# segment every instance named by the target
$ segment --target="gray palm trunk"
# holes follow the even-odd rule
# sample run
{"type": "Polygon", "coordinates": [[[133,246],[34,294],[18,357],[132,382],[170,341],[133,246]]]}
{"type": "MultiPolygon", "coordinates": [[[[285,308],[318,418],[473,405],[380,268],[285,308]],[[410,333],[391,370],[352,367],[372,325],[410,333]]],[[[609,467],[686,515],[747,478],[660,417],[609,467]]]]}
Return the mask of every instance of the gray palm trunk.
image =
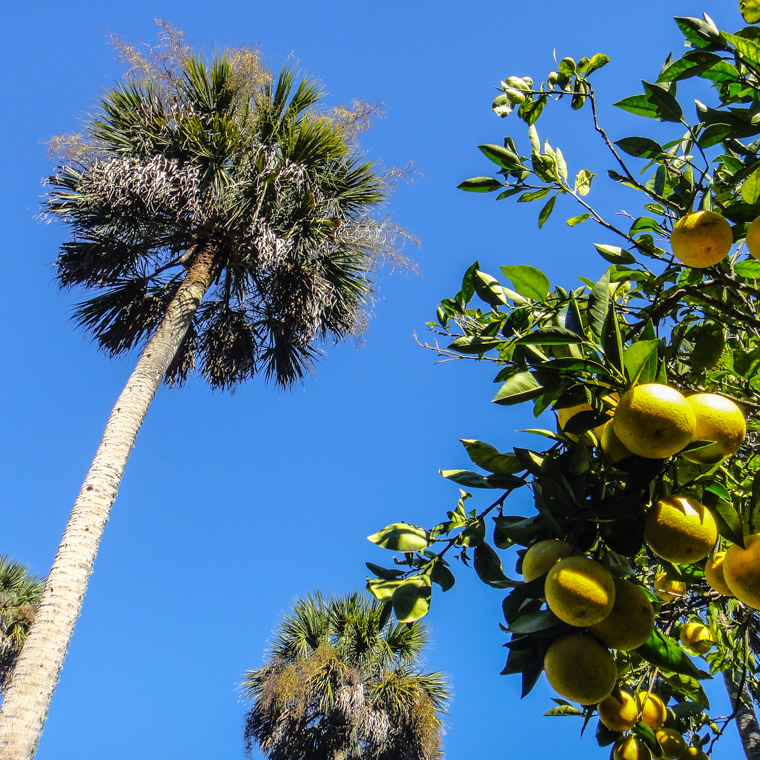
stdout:
{"type": "Polygon", "coordinates": [[[194,255],[184,279],[153,336],[147,344],[111,413],[99,446],[74,506],[44,591],[36,619],[17,662],[0,708],[0,760],[31,760],[34,756],[45,722],[51,700],[82,603],[100,541],[130,453],[148,409],[190,326],[193,317],[213,279],[213,251],[205,250],[194,255]]]}
{"type": "Polygon", "coordinates": [[[748,690],[742,683],[742,679],[736,674],[727,671],[722,673],[735,715],[736,724],[747,760],[760,760],[760,729],[752,700],[748,690]],[[741,686],[742,693],[738,694],[741,686]]]}

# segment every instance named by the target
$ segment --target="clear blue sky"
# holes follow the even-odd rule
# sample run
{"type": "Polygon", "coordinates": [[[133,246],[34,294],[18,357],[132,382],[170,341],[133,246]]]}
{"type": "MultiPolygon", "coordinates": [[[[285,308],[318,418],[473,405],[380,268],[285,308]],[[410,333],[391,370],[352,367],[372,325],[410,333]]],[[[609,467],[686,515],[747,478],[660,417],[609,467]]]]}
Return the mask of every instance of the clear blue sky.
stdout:
{"type": "MultiPolygon", "coordinates": [[[[555,283],[574,286],[577,273],[595,277],[605,269],[590,243],[611,241],[589,224],[570,230],[563,220],[579,212],[567,202],[539,233],[534,207],[456,191],[459,181],[489,171],[475,145],[500,142],[507,130],[525,140],[520,124],[490,114],[493,86],[510,73],[543,79],[557,57],[609,53],[612,63],[594,76],[601,99],[608,104],[640,91],[640,78],[653,79],[669,50],[678,54],[683,43],[671,16],[710,13],[723,29],[742,26],[735,2],[651,0],[625,3],[480,1],[246,2],[40,0],[7,6],[2,53],[2,247],[7,288],[2,302],[4,371],[0,376],[6,432],[1,441],[3,526],[0,549],[46,574],[110,408],[135,359],[107,360],[67,321],[75,296],[57,291],[51,266],[66,230],[37,222],[42,177],[51,171],[42,143],[55,134],[74,130],[100,90],[120,72],[104,37],[109,30],[131,40],[155,41],[154,16],[183,28],[192,44],[207,51],[244,44],[260,47],[272,69],[292,55],[326,85],[331,103],[384,100],[386,114],[362,140],[369,155],[389,166],[413,162],[424,178],[397,190],[387,209],[421,240],[418,276],[381,274],[379,296],[363,347],[334,346],[305,385],[285,394],[255,382],[232,395],[213,394],[198,381],[181,390],[161,389],[138,440],[109,524],[38,754],[39,760],[166,758],[232,760],[242,757],[241,725],[245,708],[236,689],[245,669],[259,665],[269,632],[294,598],[317,589],[336,594],[364,585],[364,562],[388,559],[364,537],[399,519],[431,526],[456,504],[457,487],[440,478],[436,469],[468,466],[459,438],[479,438],[507,450],[519,440],[514,430],[532,425],[528,412],[492,406],[492,368],[472,362],[435,364],[435,356],[414,344],[441,299],[455,294],[464,269],[478,257],[486,272],[506,263],[531,263],[544,269],[555,283]]],[[[499,626],[501,593],[481,586],[461,567],[455,589],[434,599],[427,667],[449,673],[454,691],[445,746],[448,760],[507,757],[607,759],[590,734],[579,742],[577,720],[540,717],[552,705],[544,682],[521,703],[518,678],[498,676],[506,655],[499,626]]],[[[562,107],[538,125],[552,144],[562,146],[572,171],[585,167],[603,173],[607,165],[589,129],[589,114],[562,107]]],[[[602,115],[617,139],[657,127],[606,107],[602,115]]],[[[732,728],[712,760],[733,760],[741,754],[732,728]]],[[[715,693],[715,714],[728,712],[719,688],[715,693]]],[[[607,197],[613,211],[625,205],[625,196],[607,197]]]]}

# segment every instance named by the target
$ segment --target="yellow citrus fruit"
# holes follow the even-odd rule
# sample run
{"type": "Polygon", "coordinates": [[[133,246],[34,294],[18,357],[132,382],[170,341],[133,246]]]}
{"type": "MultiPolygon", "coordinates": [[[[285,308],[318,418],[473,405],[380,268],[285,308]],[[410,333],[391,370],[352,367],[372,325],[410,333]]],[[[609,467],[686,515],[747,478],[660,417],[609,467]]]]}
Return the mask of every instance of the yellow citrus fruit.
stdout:
{"type": "Polygon", "coordinates": [[[617,671],[613,655],[590,635],[579,632],[569,634],[556,640],[549,646],[544,659],[544,669],[550,686],[561,696],[584,705],[597,704],[607,697],[612,691],[617,679],[617,671]]]}
{"type": "Polygon", "coordinates": [[[729,588],[735,597],[747,605],[756,609],[760,609],[760,532],[744,537],[744,548],[736,544],[730,547],[726,552],[723,564],[724,578],[729,588]]]}
{"type": "Polygon", "coordinates": [[[614,578],[615,600],[610,614],[599,623],[590,627],[589,632],[611,649],[630,650],[640,646],[650,637],[654,624],[654,611],[651,603],[642,589],[628,580],[614,578]]]}
{"type": "Polygon", "coordinates": [[[760,217],[757,217],[748,227],[746,235],[746,246],[751,256],[756,259],[760,259],[760,217]]]}
{"type": "Polygon", "coordinates": [[[584,627],[598,623],[610,613],[614,604],[615,588],[612,576],[600,563],[582,556],[573,556],[561,560],[552,567],[547,576],[545,586],[545,596],[550,610],[560,619],[573,626],[584,627]]]}
{"type": "Polygon", "coordinates": [[[641,721],[647,725],[654,731],[660,729],[666,720],[667,712],[665,705],[658,695],[653,693],[647,694],[644,690],[636,693],[636,698],[641,708],[641,721]]]}
{"type": "Polygon", "coordinates": [[[649,509],[645,524],[645,539],[651,550],[658,556],[670,562],[680,564],[690,564],[708,556],[717,539],[717,527],[713,516],[705,506],[691,497],[681,496],[672,496],[657,502],[649,509]]]}
{"type": "Polygon", "coordinates": [[[685,752],[679,756],[678,760],[710,760],[709,756],[701,749],[696,747],[691,746],[686,748],[685,752]]]}
{"type": "Polygon", "coordinates": [[[603,426],[599,437],[601,448],[604,453],[610,461],[615,464],[634,455],[626,448],[615,433],[612,420],[603,426]]]}
{"type": "Polygon", "coordinates": [[[604,726],[613,731],[624,732],[630,730],[638,720],[639,706],[631,693],[621,690],[619,699],[611,694],[599,703],[597,707],[599,719],[604,726]]]}
{"type": "Polygon", "coordinates": [[[666,573],[661,573],[656,576],[654,584],[655,592],[659,598],[666,602],[672,601],[682,596],[686,593],[687,587],[686,582],[673,579],[668,579],[666,573]]]}
{"type": "Polygon", "coordinates": [[[707,627],[701,623],[695,622],[688,622],[682,626],[680,633],[680,641],[685,647],[698,654],[706,654],[714,645],[714,641],[711,633],[707,627]]]}
{"type": "Polygon", "coordinates": [[[709,267],[722,261],[730,250],[733,243],[733,233],[730,223],[720,214],[710,211],[697,211],[680,218],[674,226],[671,236],[671,246],[675,257],[687,266],[697,268],[709,267]]]}
{"type": "Polygon", "coordinates": [[[710,440],[715,442],[707,446],[684,454],[685,458],[693,462],[712,464],[734,454],[739,450],[746,435],[746,426],[744,416],[738,406],[732,401],[716,394],[702,393],[685,398],[695,413],[696,425],[692,441],[710,440]]]}
{"type": "Polygon", "coordinates": [[[613,419],[614,432],[625,447],[634,454],[647,458],[658,459],[669,457],[677,453],[692,440],[696,424],[694,412],[682,394],[675,389],[662,384],[651,383],[635,386],[625,393],[616,407],[613,419]]]}
{"type": "Polygon", "coordinates": [[[540,541],[529,547],[523,559],[522,566],[522,573],[526,582],[533,580],[548,572],[554,564],[563,559],[572,555],[576,549],[567,541],[555,538],[540,541]]]}
{"type": "Polygon", "coordinates": [[[712,559],[708,559],[705,566],[705,579],[712,589],[725,596],[733,597],[733,594],[725,581],[723,564],[726,552],[722,551],[716,553],[712,559]]]}
{"type": "Polygon", "coordinates": [[[651,760],[652,756],[651,752],[645,743],[636,736],[635,735],[620,737],[615,743],[612,754],[613,760],[651,760]]]}
{"type": "Polygon", "coordinates": [[[680,757],[686,748],[686,743],[680,733],[673,729],[669,728],[660,728],[656,733],[656,738],[663,752],[661,757],[665,760],[675,760],[680,757]]]}

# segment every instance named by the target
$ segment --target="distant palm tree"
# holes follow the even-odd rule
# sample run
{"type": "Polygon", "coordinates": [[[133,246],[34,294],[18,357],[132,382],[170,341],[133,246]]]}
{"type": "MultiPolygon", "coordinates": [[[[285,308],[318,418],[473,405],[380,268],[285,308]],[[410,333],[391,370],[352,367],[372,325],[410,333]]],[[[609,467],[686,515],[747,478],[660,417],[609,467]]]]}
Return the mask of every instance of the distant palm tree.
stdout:
{"type": "Polygon", "coordinates": [[[0,555],[0,693],[4,690],[20,650],[34,621],[36,611],[44,586],[44,579],[31,573],[25,565],[10,559],[7,555],[0,555]]]}
{"type": "Polygon", "coordinates": [[[314,111],[322,90],[309,78],[296,83],[292,72],[284,69],[274,81],[262,68],[255,52],[241,49],[217,56],[210,65],[186,49],[148,61],[136,56],[138,67],[124,82],[104,94],[82,137],[68,140],[68,159],[49,180],[47,216],[64,220],[72,231],[56,262],[60,286],[90,288],[95,294],[76,309],[76,319],[108,354],[117,355],[143,344],[144,349],[109,418],[101,443],[75,504],[45,590],[36,620],[0,709],[0,759],[25,760],[33,756],[81,605],[101,536],[138,431],[152,399],[164,379],[180,384],[194,368],[212,387],[226,389],[260,373],[285,388],[303,377],[320,351],[314,343],[329,337],[340,339],[351,333],[369,297],[372,260],[386,244],[386,228],[366,214],[384,198],[384,185],[372,165],[355,156],[343,124],[328,113],[314,111]]]}
{"type": "Polygon", "coordinates": [[[427,640],[427,629],[420,622],[404,625],[384,620],[384,604],[355,593],[327,600],[318,593],[295,602],[292,612],[277,627],[263,667],[247,672],[243,685],[244,695],[254,703],[245,720],[244,735],[247,752],[257,745],[269,760],[431,760],[441,757],[442,714],[450,694],[442,674],[420,672],[419,660],[427,640]]]}

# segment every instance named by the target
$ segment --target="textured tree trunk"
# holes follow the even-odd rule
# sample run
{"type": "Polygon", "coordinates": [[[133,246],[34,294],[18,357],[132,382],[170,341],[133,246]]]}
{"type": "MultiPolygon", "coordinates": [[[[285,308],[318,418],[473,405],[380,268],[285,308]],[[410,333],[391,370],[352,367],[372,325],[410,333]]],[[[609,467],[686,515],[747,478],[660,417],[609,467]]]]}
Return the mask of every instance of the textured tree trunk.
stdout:
{"type": "Polygon", "coordinates": [[[735,719],[736,724],[747,760],[760,760],[760,728],[751,698],[745,686],[743,693],[739,695],[740,678],[730,672],[724,672],[724,682],[731,701],[732,706],[736,714],[735,719]]]}
{"type": "Polygon", "coordinates": [[[111,413],[99,446],[75,503],[50,573],[35,621],[15,667],[0,708],[0,760],[30,760],[34,756],[69,643],[78,617],[99,544],[130,453],[149,406],[189,328],[194,314],[213,279],[213,252],[202,251],[193,257],[184,280],[155,333],[146,346],[111,413]]]}

